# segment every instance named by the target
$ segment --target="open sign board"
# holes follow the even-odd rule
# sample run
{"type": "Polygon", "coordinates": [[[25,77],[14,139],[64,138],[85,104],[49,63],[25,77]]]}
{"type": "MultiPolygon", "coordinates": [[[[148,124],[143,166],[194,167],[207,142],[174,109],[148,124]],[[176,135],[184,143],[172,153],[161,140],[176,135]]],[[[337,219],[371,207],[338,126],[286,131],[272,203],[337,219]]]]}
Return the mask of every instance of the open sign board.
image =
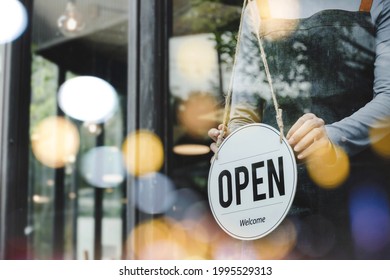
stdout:
{"type": "Polygon", "coordinates": [[[219,148],[218,159],[214,159],[211,165],[208,182],[208,192],[210,206],[215,219],[221,228],[227,233],[233,237],[244,240],[251,240],[261,238],[273,231],[283,221],[291,206],[295,195],[297,179],[297,168],[294,153],[285,138],[281,143],[279,132],[271,126],[263,124],[249,124],[236,130],[225,139],[219,148]]]}

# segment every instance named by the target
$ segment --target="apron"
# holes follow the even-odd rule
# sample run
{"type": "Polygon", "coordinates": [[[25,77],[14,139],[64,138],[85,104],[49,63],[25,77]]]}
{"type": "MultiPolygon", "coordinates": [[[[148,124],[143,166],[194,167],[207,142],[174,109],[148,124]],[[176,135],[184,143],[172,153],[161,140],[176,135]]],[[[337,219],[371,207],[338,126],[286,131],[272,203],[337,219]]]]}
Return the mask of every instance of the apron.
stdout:
{"type": "MultiPolygon", "coordinates": [[[[373,91],[375,48],[374,26],[369,13],[372,1],[362,1],[360,11],[355,12],[339,10],[323,10],[310,17],[302,19],[272,19],[267,17],[267,0],[260,1],[261,20],[260,35],[262,39],[279,105],[283,110],[283,119],[286,133],[297,119],[306,113],[311,112],[324,119],[325,123],[330,124],[349,116],[362,107],[373,98],[373,91]]],[[[293,205],[289,213],[290,217],[304,217],[319,213],[326,216],[330,219],[339,219],[340,224],[348,225],[347,192],[341,187],[334,191],[323,191],[312,182],[308,176],[304,164],[298,164],[298,179],[297,190],[293,205]],[[338,211],[334,206],[346,204],[344,211],[338,211]]],[[[274,108],[271,100],[264,107],[263,122],[271,125],[277,128],[274,108]]],[[[267,84],[266,79],[262,83],[267,84]]]]}

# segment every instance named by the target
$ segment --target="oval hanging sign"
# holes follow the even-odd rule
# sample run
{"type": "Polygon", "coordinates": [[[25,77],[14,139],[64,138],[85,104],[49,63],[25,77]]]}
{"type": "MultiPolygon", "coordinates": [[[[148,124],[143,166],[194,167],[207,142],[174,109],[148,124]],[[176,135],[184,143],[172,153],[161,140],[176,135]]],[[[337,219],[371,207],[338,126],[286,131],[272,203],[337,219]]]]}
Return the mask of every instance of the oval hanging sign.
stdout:
{"type": "Polygon", "coordinates": [[[297,179],[297,168],[294,153],[284,137],[280,143],[280,135],[278,131],[269,125],[261,124],[249,124],[237,129],[226,138],[219,148],[218,159],[214,159],[211,165],[208,181],[208,193],[210,206],[215,219],[221,228],[227,233],[236,239],[249,240],[258,239],[272,232],[283,221],[291,206],[295,195],[297,179]]]}

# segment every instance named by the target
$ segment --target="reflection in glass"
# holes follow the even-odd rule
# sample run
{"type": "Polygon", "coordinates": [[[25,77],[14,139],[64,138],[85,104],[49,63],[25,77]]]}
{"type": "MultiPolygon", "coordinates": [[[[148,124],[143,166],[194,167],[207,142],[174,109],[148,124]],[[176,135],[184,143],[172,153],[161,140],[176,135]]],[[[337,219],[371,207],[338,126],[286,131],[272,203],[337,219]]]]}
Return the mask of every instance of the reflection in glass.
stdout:
{"type": "Polygon", "coordinates": [[[57,23],[58,27],[62,33],[66,36],[73,36],[84,29],[85,25],[83,18],[81,14],[77,9],[76,6],[75,1],[70,0],[66,5],[65,11],[58,19],[57,23]]]}
{"type": "Polygon", "coordinates": [[[199,82],[209,78],[215,70],[217,65],[217,54],[213,45],[213,41],[203,35],[199,35],[197,36],[189,36],[186,38],[182,38],[177,50],[176,56],[177,65],[181,74],[190,81],[199,82]]]}

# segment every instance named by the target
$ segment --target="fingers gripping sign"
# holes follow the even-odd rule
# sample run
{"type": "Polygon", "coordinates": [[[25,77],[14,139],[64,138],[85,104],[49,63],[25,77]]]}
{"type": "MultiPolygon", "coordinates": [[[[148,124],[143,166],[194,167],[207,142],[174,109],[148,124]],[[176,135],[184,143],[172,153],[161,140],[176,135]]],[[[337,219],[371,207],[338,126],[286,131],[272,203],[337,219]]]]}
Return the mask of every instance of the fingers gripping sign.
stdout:
{"type": "Polygon", "coordinates": [[[210,149],[214,152],[215,156],[215,158],[219,158],[217,157],[218,153],[218,149],[219,147],[227,136],[228,136],[229,132],[225,125],[223,124],[221,124],[217,127],[219,128],[213,128],[208,131],[208,135],[214,142],[210,145],[210,149]]]}
{"type": "Polygon", "coordinates": [[[325,123],[322,119],[311,113],[307,113],[297,120],[297,121],[291,128],[287,135],[288,142],[292,147],[294,151],[298,154],[297,157],[299,159],[306,159],[317,151],[324,148],[331,148],[332,145],[327,135],[325,127],[325,123]]]}

